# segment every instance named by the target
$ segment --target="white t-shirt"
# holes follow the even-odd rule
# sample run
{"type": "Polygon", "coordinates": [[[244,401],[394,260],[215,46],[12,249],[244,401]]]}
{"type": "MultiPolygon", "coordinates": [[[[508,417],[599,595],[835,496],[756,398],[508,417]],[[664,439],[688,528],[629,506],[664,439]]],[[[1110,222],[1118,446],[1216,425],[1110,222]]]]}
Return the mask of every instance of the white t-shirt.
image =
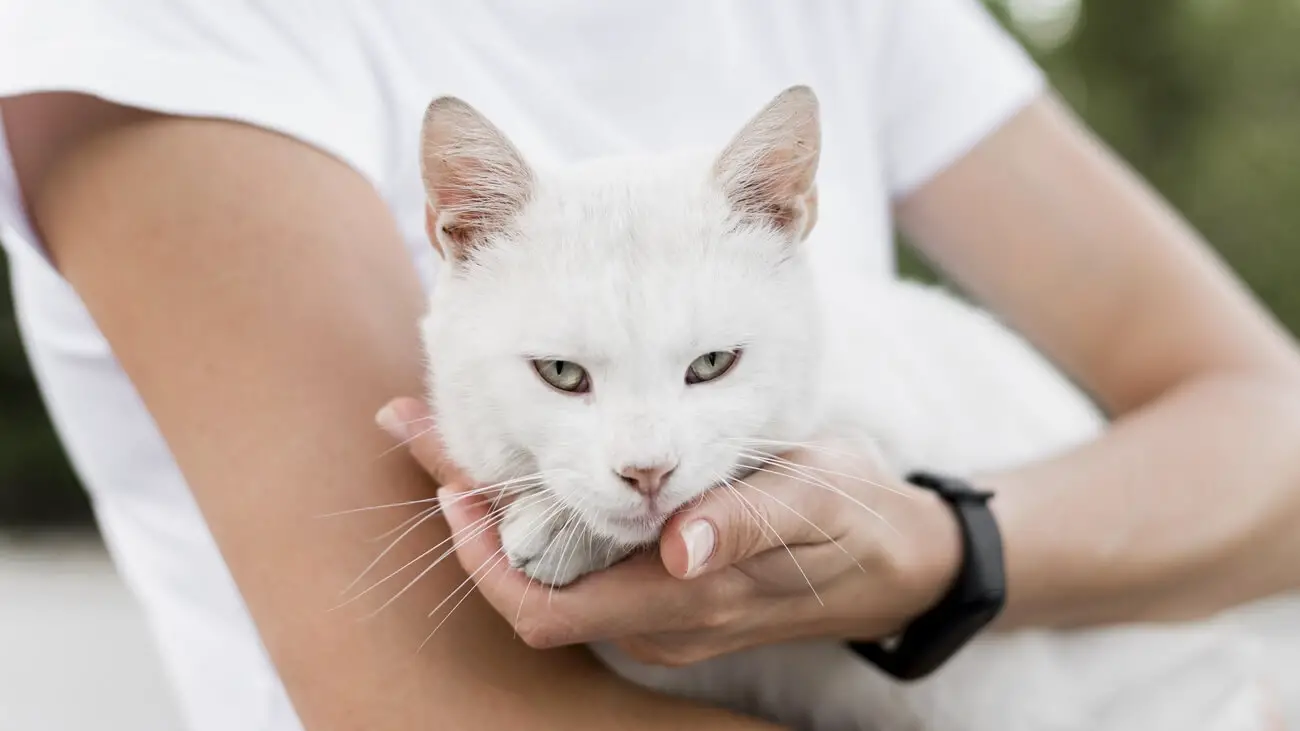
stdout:
{"type": "MultiPolygon", "coordinates": [[[[531,158],[564,161],[596,155],[691,145],[723,145],[751,114],[789,84],[810,83],[823,106],[824,148],[819,179],[822,202],[813,247],[818,266],[860,278],[890,276],[893,268],[889,202],[924,182],[987,135],[1042,89],[1042,74],[974,0],[707,0],[456,2],[449,0],[271,0],[225,3],[200,0],[64,1],[0,0],[0,96],[47,90],[77,90],[125,104],[176,114],[226,118],[274,129],[334,154],[369,179],[387,203],[427,284],[435,261],[423,230],[424,200],[418,173],[417,129],[425,106],[435,95],[456,94],[482,110],[531,158]]],[[[218,551],[168,450],[126,376],[73,291],[42,256],[41,243],[23,212],[7,149],[0,145],[0,236],[9,251],[22,333],[55,423],[89,492],[115,562],[147,612],[189,724],[195,731],[284,731],[300,727],[218,551]]]]}

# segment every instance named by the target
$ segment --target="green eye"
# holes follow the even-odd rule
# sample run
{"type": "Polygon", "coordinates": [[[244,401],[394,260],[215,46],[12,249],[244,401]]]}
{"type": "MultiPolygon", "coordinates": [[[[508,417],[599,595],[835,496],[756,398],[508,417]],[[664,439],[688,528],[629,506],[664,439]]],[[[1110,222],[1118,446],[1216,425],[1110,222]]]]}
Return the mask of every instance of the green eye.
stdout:
{"type": "Polygon", "coordinates": [[[550,386],[560,391],[568,393],[587,393],[590,389],[590,379],[585,369],[573,362],[561,360],[538,359],[532,361],[534,369],[541,378],[550,386]]]}
{"type": "Polygon", "coordinates": [[[729,371],[739,358],[739,351],[714,351],[703,355],[695,359],[690,365],[686,374],[686,384],[696,384],[715,380],[729,371]]]}

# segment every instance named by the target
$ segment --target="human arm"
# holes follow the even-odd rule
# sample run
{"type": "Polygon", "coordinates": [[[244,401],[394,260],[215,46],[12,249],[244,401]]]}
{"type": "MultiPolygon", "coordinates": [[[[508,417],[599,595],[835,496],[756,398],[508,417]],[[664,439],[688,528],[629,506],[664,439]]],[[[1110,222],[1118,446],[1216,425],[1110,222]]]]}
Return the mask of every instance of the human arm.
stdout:
{"type": "MultiPolygon", "coordinates": [[[[404,455],[378,458],[390,445],[370,420],[375,404],[393,392],[419,392],[421,355],[415,326],[424,298],[388,211],[364,179],[338,160],[284,136],[236,123],[159,116],[72,94],[41,94],[0,101],[28,209],[60,271],[83,300],[165,436],[210,526],[303,722],[308,729],[496,728],[765,728],[757,722],[651,694],[621,682],[580,649],[538,653],[515,640],[508,626],[474,594],[417,653],[433,624],[425,614],[464,581],[454,561],[443,562],[371,622],[357,622],[355,613],[326,611],[369,561],[365,541],[393,525],[373,512],[322,521],[315,516],[346,508],[426,498],[434,486],[404,455]]],[[[395,548],[375,570],[382,577],[446,537],[445,523],[431,519],[395,548]]]]}
{"type": "Polygon", "coordinates": [[[1116,420],[1104,438],[1057,458],[996,474],[971,476],[999,493],[993,504],[1005,534],[1010,592],[1001,626],[1069,625],[1203,616],[1245,601],[1300,586],[1300,457],[1300,358],[1293,343],[1189,226],[1048,95],[1033,103],[958,162],[900,202],[897,219],[918,248],[1079,382],[1116,420]]]}

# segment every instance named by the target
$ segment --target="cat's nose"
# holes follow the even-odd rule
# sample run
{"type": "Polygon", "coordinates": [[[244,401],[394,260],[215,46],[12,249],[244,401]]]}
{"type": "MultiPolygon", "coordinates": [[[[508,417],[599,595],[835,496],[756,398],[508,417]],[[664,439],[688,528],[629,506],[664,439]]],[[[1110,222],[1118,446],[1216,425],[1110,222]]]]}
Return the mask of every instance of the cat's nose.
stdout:
{"type": "Polygon", "coordinates": [[[625,466],[616,471],[620,479],[638,492],[648,497],[652,497],[658,493],[664,484],[675,470],[677,464],[664,464],[647,467],[635,466],[625,466]]]}

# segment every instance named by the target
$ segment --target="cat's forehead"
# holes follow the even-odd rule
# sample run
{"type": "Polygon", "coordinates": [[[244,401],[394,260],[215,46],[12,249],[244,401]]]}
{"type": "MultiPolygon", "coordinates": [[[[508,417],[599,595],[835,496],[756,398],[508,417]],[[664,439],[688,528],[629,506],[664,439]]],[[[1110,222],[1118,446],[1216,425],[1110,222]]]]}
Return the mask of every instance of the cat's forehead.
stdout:
{"type": "Polygon", "coordinates": [[[539,179],[536,194],[520,214],[511,235],[480,254],[485,275],[478,295],[513,313],[515,336],[560,353],[594,353],[621,356],[633,352],[725,347],[750,336],[770,301],[788,245],[769,233],[736,227],[730,207],[718,187],[710,185],[708,159],[685,156],[644,161],[610,160],[539,179]]]}
{"type": "Polygon", "coordinates": [[[621,260],[649,266],[690,255],[698,259],[716,257],[722,250],[700,248],[705,241],[716,241],[723,232],[730,210],[720,191],[710,185],[707,161],[685,156],[667,158],[602,160],[541,177],[534,196],[517,221],[522,236],[535,246],[531,254],[540,257],[573,257],[597,267],[621,260]]]}
{"type": "Polygon", "coordinates": [[[660,273],[683,275],[764,264],[782,253],[780,242],[759,232],[737,230],[732,207],[713,178],[710,158],[702,154],[684,153],[646,158],[605,159],[539,176],[534,196],[517,217],[514,245],[501,248],[500,255],[520,267],[550,270],[570,281],[577,278],[621,276],[634,281],[660,273]]]}
{"type": "Polygon", "coordinates": [[[526,312],[527,337],[563,353],[614,357],[728,347],[753,336],[753,320],[762,320],[760,312],[769,283],[744,267],[724,266],[719,258],[699,254],[688,257],[639,256],[629,248],[622,255],[593,257],[556,257],[511,273],[509,288],[518,294],[517,311],[526,312]]]}

